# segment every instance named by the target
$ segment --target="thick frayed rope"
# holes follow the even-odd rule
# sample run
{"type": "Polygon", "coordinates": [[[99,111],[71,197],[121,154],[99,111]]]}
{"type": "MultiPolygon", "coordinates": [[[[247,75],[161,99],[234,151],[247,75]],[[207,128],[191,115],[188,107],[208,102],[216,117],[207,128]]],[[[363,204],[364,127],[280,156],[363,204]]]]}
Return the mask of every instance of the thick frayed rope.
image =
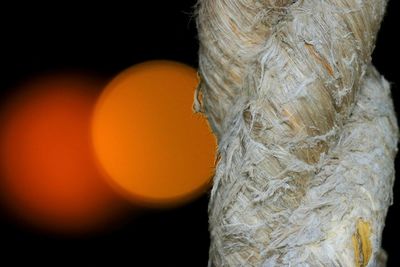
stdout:
{"type": "Polygon", "coordinates": [[[209,266],[378,266],[384,262],[384,253],[380,250],[381,236],[387,209],[391,202],[394,176],[394,159],[397,149],[398,130],[388,84],[370,64],[371,55],[387,1],[381,0],[199,0],[197,19],[200,43],[200,62],[199,71],[201,79],[195,98],[195,109],[205,113],[218,140],[218,158],[209,207],[211,241],[209,266]]]}

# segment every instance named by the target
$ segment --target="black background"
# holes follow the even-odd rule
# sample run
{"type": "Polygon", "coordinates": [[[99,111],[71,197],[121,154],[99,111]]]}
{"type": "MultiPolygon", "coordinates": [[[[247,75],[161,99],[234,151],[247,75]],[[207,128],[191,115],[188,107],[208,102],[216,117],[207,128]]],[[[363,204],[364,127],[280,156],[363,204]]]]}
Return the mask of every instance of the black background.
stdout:
{"type": "MultiPolygon", "coordinates": [[[[133,1],[123,4],[114,2],[86,4],[69,2],[65,3],[28,4],[18,3],[13,6],[0,6],[0,89],[1,96],[4,102],[12,89],[22,81],[41,73],[49,71],[77,70],[98,75],[107,80],[131,65],[153,59],[165,59],[179,61],[197,68],[197,59],[198,43],[193,12],[194,0],[170,1],[133,1]]],[[[57,236],[31,230],[15,223],[12,219],[5,216],[0,217],[0,266],[15,266],[19,263],[42,266],[57,266],[61,265],[78,266],[166,266],[205,267],[207,263],[209,243],[207,209],[208,196],[204,195],[196,201],[179,208],[164,210],[143,210],[138,213],[134,212],[118,227],[92,235],[76,237],[57,236]]],[[[398,1],[391,0],[386,17],[379,35],[373,61],[381,73],[393,84],[392,89],[397,112],[400,107],[399,83],[399,49],[397,22],[400,15],[398,1]]],[[[400,266],[400,255],[397,244],[400,240],[398,212],[400,215],[399,185],[400,181],[396,181],[394,205],[390,208],[383,236],[383,246],[389,255],[388,266],[400,266]]],[[[398,159],[395,165],[400,168],[398,159]]]]}

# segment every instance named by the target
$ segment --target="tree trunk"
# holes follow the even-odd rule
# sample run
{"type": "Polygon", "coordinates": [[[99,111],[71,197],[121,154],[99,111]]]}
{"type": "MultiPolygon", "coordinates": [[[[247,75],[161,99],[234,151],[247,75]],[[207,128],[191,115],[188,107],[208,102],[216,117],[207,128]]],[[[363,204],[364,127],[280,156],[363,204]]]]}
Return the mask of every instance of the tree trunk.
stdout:
{"type": "Polygon", "coordinates": [[[371,65],[371,55],[387,1],[382,0],[199,0],[197,17],[200,45],[199,71],[201,82],[196,93],[195,110],[205,113],[218,140],[218,159],[209,206],[209,216],[211,240],[209,266],[384,266],[385,254],[380,248],[381,236],[387,210],[392,200],[392,189],[394,178],[394,158],[397,151],[398,129],[388,83],[371,65]]]}

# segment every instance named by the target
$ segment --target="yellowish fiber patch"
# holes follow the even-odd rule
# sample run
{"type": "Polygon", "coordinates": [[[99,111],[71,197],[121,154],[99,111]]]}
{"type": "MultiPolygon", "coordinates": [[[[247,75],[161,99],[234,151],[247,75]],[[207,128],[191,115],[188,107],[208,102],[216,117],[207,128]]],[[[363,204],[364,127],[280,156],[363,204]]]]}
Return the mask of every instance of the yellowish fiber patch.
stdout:
{"type": "Polygon", "coordinates": [[[358,267],[366,267],[370,259],[372,252],[372,245],[370,240],[371,232],[371,228],[370,223],[365,221],[361,219],[359,219],[357,223],[356,232],[353,234],[352,239],[353,247],[355,255],[355,266],[358,267]]]}

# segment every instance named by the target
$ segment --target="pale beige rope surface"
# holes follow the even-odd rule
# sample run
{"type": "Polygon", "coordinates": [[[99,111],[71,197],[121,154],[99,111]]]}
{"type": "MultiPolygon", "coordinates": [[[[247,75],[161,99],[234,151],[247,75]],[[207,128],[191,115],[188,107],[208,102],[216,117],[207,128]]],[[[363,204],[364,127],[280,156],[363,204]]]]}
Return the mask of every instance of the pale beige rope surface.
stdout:
{"type": "Polygon", "coordinates": [[[219,157],[209,207],[211,241],[209,266],[225,266],[377,266],[382,232],[387,209],[391,200],[398,132],[388,84],[370,65],[371,55],[387,1],[380,0],[199,0],[197,20],[200,44],[200,62],[199,71],[201,80],[194,108],[205,113],[218,140],[219,157]]]}

